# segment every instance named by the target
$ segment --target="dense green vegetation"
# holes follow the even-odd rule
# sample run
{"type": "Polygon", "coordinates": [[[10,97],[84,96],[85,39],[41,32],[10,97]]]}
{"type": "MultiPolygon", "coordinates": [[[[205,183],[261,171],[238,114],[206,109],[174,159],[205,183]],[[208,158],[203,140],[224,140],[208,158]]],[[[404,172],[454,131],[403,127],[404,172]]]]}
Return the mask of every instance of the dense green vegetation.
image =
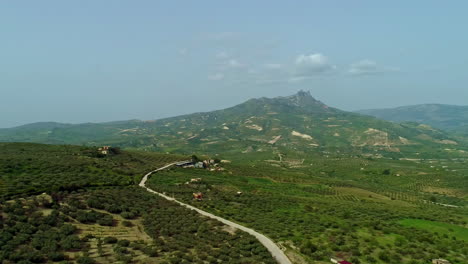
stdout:
{"type": "Polygon", "coordinates": [[[216,221],[202,217],[194,212],[149,193],[138,187],[131,186],[138,182],[143,174],[168,163],[187,158],[181,156],[118,150],[111,148],[106,156],[95,147],[61,146],[32,144],[28,143],[2,143],[0,150],[0,172],[1,188],[0,213],[0,263],[47,263],[65,261],[64,263],[217,263],[221,261],[228,263],[274,263],[270,254],[255,238],[245,233],[230,229],[216,221]]]}
{"type": "MultiPolygon", "coordinates": [[[[400,221],[408,218],[439,222],[455,226],[462,230],[467,230],[468,215],[466,207],[452,208],[435,204],[430,200],[456,202],[461,206],[466,206],[467,182],[465,173],[441,171],[446,165],[437,164],[437,168],[432,168],[426,164],[406,161],[330,158],[311,158],[302,163],[314,165],[293,169],[286,161],[274,163],[278,168],[258,161],[243,165],[225,164],[226,171],[217,172],[198,169],[174,169],[154,174],[148,183],[153,189],[167,193],[203,209],[255,228],[289,248],[290,254],[297,254],[309,262],[320,260],[327,261],[330,256],[339,256],[349,259],[353,263],[429,263],[431,259],[442,257],[456,263],[465,263],[468,259],[468,241],[452,233],[434,232],[402,225],[400,221]],[[203,201],[192,200],[192,192],[201,192],[205,195],[203,201]],[[203,178],[200,182],[185,184],[193,178],[203,178]]],[[[465,164],[450,163],[450,167],[466,168],[465,164]]]]}
{"type": "Polygon", "coordinates": [[[466,157],[467,153],[459,152],[468,150],[466,142],[456,139],[448,133],[416,124],[399,124],[332,108],[316,100],[307,92],[300,92],[296,95],[285,97],[254,99],[227,109],[204,113],[199,113],[151,121],[143,121],[135,120],[105,123],[90,123],[74,125],[51,123],[39,123],[8,129],[0,129],[0,142],[33,142],[54,144],[99,145],[107,145],[163,152],[189,154],[194,153],[219,154],[233,159],[248,153],[272,154],[285,153],[293,153],[306,156],[312,153],[345,153],[353,155],[358,154],[393,158],[422,157],[440,158],[451,157],[466,157]]]}
{"type": "Polygon", "coordinates": [[[457,225],[450,224],[439,222],[430,221],[419,219],[404,219],[398,222],[405,226],[418,228],[426,230],[448,236],[452,236],[465,241],[468,241],[468,228],[464,228],[457,225]]]}
{"type": "Polygon", "coordinates": [[[68,223],[67,218],[55,210],[47,215],[42,214],[38,209],[39,206],[48,206],[49,204],[44,205],[37,200],[30,202],[19,200],[3,204],[0,207],[2,214],[0,225],[0,257],[1,263],[43,263],[47,261],[61,261],[66,259],[64,251],[80,250],[83,246],[83,241],[78,237],[76,227],[68,223]]]}
{"type": "Polygon", "coordinates": [[[99,152],[97,147],[84,147],[64,145],[45,145],[26,143],[0,143],[0,199],[28,193],[33,194],[47,191],[74,190],[84,187],[97,186],[124,186],[133,184],[138,182],[143,174],[157,167],[175,160],[181,160],[181,156],[150,153],[121,151],[116,149],[108,155],[103,155],[99,152]]]}
{"type": "MultiPolygon", "coordinates": [[[[0,207],[2,212],[0,236],[0,263],[39,263],[54,262],[66,260],[78,263],[214,263],[221,261],[228,263],[274,263],[269,253],[257,240],[246,233],[226,230],[223,224],[203,217],[191,211],[135,187],[120,187],[116,188],[103,188],[75,193],[62,192],[54,193],[51,200],[47,195],[36,196],[29,200],[23,199],[7,202],[0,207]],[[140,223],[152,240],[136,240],[133,236],[128,239],[119,239],[114,236],[106,236],[101,232],[88,233],[84,235],[83,231],[91,226],[130,227],[140,223]]],[[[128,227],[124,232],[132,232],[128,227]]]]}
{"type": "Polygon", "coordinates": [[[79,263],[272,263],[271,257],[255,239],[161,199],[134,187],[145,173],[173,161],[186,159],[193,154],[220,161],[224,170],[184,169],[179,168],[155,173],[148,182],[150,187],[205,210],[251,227],[271,238],[283,248],[295,263],[327,263],[330,257],[348,259],[354,264],[365,263],[424,264],[435,258],[445,258],[456,264],[468,263],[468,242],[466,238],[468,218],[468,148],[463,138],[415,122],[393,123],[328,107],[303,91],[296,95],[287,97],[253,99],[228,109],[151,121],[135,120],[109,123],[72,125],[52,123],[33,124],[17,128],[0,130],[0,141],[19,141],[82,145],[43,145],[28,143],[0,143],[0,191],[2,234],[0,255],[6,263],[52,262],[56,259],[79,263]],[[102,145],[112,145],[107,154],[97,150],[102,145]],[[192,199],[195,192],[203,192],[202,202],[192,199]],[[184,154],[159,154],[147,151],[184,154]],[[191,182],[194,177],[203,180],[191,182]]]}

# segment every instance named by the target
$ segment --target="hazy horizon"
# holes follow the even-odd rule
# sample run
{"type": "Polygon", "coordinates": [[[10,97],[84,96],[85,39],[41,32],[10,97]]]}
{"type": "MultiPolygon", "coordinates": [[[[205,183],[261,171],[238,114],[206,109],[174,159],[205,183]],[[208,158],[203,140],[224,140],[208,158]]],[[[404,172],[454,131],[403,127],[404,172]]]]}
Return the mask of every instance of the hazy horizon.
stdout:
{"type": "Polygon", "coordinates": [[[429,103],[467,105],[468,91],[465,87],[468,56],[465,50],[468,43],[468,36],[462,33],[468,20],[464,13],[468,4],[462,1],[442,2],[431,1],[355,2],[327,1],[296,1],[285,3],[262,1],[219,2],[215,1],[192,2],[174,1],[169,2],[137,1],[82,1],[78,2],[46,1],[34,2],[16,1],[1,4],[0,19],[2,38],[0,45],[0,92],[1,128],[46,121],[70,123],[99,122],[134,119],[149,120],[185,114],[221,109],[241,103],[251,98],[284,96],[293,94],[300,90],[309,90],[314,97],[330,106],[349,111],[374,108],[386,108],[429,103]]]}
{"type": "MultiPolygon", "coordinates": [[[[72,124],[95,123],[120,122],[118,121],[138,120],[147,121],[167,118],[196,113],[213,111],[220,110],[238,105],[244,103],[246,100],[245,101],[236,103],[232,105],[228,105],[221,108],[211,109],[206,110],[202,111],[189,111],[184,113],[180,113],[175,115],[162,116],[157,118],[151,119],[138,118],[138,117],[126,119],[104,120],[85,121],[81,122],[70,122],[65,120],[61,121],[53,120],[40,120],[32,122],[16,125],[9,127],[0,127],[1,128],[12,128],[20,126],[25,125],[36,123],[49,123],[47,122],[55,123],[72,124]]],[[[371,110],[369,109],[363,109],[347,110],[332,106],[341,110],[353,112],[356,112],[360,110],[371,110]]],[[[395,106],[389,108],[395,108],[408,106],[412,106],[414,105],[403,105],[401,106],[395,106]]],[[[389,109],[386,107],[373,108],[376,109],[389,109]]],[[[460,105],[450,104],[453,106],[467,106],[465,105],[460,105]]],[[[282,96],[288,96],[294,94],[289,94],[287,95],[279,95],[282,96]]],[[[426,103],[429,104],[439,104],[437,103],[426,103]]],[[[314,98],[320,101],[321,101],[319,98],[314,98]]],[[[415,104],[415,106],[420,104],[415,104]]],[[[322,101],[323,103],[328,104],[322,101]]],[[[253,98],[248,98],[251,99],[253,98]]]]}

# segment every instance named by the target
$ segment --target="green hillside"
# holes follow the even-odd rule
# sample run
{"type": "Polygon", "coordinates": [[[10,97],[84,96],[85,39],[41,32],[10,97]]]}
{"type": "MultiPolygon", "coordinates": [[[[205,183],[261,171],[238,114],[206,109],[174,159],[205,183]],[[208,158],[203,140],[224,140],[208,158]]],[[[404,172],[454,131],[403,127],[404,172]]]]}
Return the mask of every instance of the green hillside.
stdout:
{"type": "Polygon", "coordinates": [[[421,123],[429,125],[435,128],[452,131],[456,131],[468,133],[468,106],[461,106],[437,104],[423,104],[421,105],[415,105],[384,109],[375,109],[363,110],[357,111],[360,113],[373,116],[382,119],[397,122],[402,122],[409,121],[421,123]]]}
{"type": "MultiPolygon", "coordinates": [[[[423,264],[440,257],[448,259],[455,264],[466,264],[468,246],[464,236],[468,226],[468,186],[466,160],[457,158],[399,160],[333,153],[311,153],[305,157],[292,153],[269,156],[253,150],[231,160],[222,160],[219,170],[185,168],[177,168],[153,174],[147,183],[150,187],[210,212],[253,228],[273,239],[295,263],[327,263],[331,256],[347,259],[354,263],[376,263],[423,264]],[[203,192],[203,201],[193,200],[194,192],[203,192]],[[194,183],[190,183],[193,178],[201,178],[194,183]]],[[[274,263],[270,255],[256,240],[242,232],[237,232],[134,186],[146,172],[175,160],[187,159],[186,156],[161,154],[149,152],[112,149],[105,155],[95,147],[22,143],[0,143],[0,150],[0,216],[0,259],[5,263],[42,263],[66,260],[73,263],[274,263]]]]}
{"type": "Polygon", "coordinates": [[[288,255],[298,263],[328,263],[331,256],[347,259],[352,263],[372,263],[425,264],[436,258],[444,258],[459,264],[468,262],[468,242],[464,235],[468,230],[468,186],[466,161],[456,161],[434,160],[421,162],[363,158],[323,157],[316,156],[300,160],[290,159],[223,163],[224,170],[216,171],[188,168],[176,168],[153,175],[148,183],[150,187],[208,211],[254,228],[270,237],[285,247],[288,255]],[[193,192],[201,192],[205,196],[201,202],[192,199],[193,192]],[[193,178],[201,180],[191,182],[193,178]]]}
{"type": "Polygon", "coordinates": [[[152,169],[175,160],[181,160],[182,156],[151,153],[121,151],[118,147],[111,149],[108,155],[102,155],[96,147],[85,147],[65,145],[47,145],[28,143],[0,143],[0,198],[14,197],[15,195],[34,194],[53,191],[71,191],[86,187],[115,186],[125,186],[137,183],[143,174],[152,169]]]}
{"type": "Polygon", "coordinates": [[[227,109],[204,113],[199,113],[151,121],[140,121],[136,120],[95,124],[91,123],[74,125],[38,124],[0,130],[0,141],[9,142],[33,142],[55,144],[111,145],[126,148],[135,148],[163,152],[190,154],[194,152],[220,155],[240,158],[247,153],[255,152],[262,156],[271,157],[282,153],[303,156],[313,153],[349,153],[366,155],[376,157],[403,158],[413,158],[463,156],[466,146],[446,133],[429,127],[410,124],[398,124],[358,114],[343,111],[329,107],[313,98],[309,93],[302,91],[294,95],[286,97],[251,99],[246,102],[227,109]]]}
{"type": "Polygon", "coordinates": [[[46,145],[26,143],[0,143],[0,264],[25,263],[73,263],[82,264],[105,263],[217,263],[223,261],[231,263],[258,263],[271,264],[275,263],[270,254],[255,238],[243,232],[232,230],[218,222],[201,216],[196,213],[148,192],[135,185],[145,173],[168,163],[187,158],[181,156],[110,149],[108,154],[104,155],[93,147],[46,145]]]}

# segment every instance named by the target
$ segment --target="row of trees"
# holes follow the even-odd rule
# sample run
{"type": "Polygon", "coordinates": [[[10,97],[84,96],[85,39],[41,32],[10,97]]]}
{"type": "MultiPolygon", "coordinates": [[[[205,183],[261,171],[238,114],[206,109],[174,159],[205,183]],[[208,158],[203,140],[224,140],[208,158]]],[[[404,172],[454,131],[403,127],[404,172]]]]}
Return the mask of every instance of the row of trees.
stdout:
{"type": "Polygon", "coordinates": [[[145,230],[153,239],[153,245],[145,250],[151,254],[159,256],[171,263],[202,263],[206,261],[213,263],[219,261],[234,263],[275,263],[270,254],[254,237],[242,232],[229,233],[223,230],[223,225],[219,222],[200,216],[196,212],[186,209],[175,204],[146,192],[142,192],[140,188],[129,188],[98,190],[89,193],[81,201],[91,208],[107,210],[111,209],[128,219],[142,218],[145,230]]]}
{"type": "MultiPolygon", "coordinates": [[[[195,206],[255,228],[277,241],[292,241],[295,247],[300,248],[300,252],[314,260],[327,260],[330,256],[341,252],[354,263],[425,263],[434,258],[442,257],[450,260],[454,263],[464,263],[468,254],[468,242],[446,234],[439,234],[419,229],[404,227],[397,222],[401,219],[410,218],[423,218],[429,220],[463,224],[463,216],[449,213],[447,209],[435,207],[420,207],[362,199],[344,200],[331,200],[329,192],[310,192],[301,185],[295,185],[288,183],[276,183],[258,178],[239,177],[228,173],[199,171],[183,169],[175,169],[154,174],[148,184],[153,189],[173,195],[177,198],[195,206]],[[191,177],[199,177],[203,179],[204,185],[209,186],[204,193],[205,199],[201,202],[192,200],[191,195],[199,186],[193,185],[177,184],[186,181],[191,177]],[[249,190],[235,196],[235,190],[249,190]]],[[[281,180],[281,170],[274,178],[281,180]]]]}
{"type": "Polygon", "coordinates": [[[78,236],[76,227],[68,222],[69,220],[57,210],[53,210],[49,215],[43,215],[34,203],[25,201],[18,200],[11,203],[2,204],[1,208],[6,217],[0,220],[0,262],[5,263],[41,263],[49,261],[60,261],[66,259],[65,251],[76,250],[81,250],[84,244],[78,236]]]}

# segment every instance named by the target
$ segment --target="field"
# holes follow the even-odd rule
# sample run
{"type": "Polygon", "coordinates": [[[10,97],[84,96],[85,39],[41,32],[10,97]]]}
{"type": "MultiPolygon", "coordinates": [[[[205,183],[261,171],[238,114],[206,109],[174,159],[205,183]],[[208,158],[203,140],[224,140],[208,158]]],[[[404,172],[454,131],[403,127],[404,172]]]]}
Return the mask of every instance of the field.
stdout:
{"type": "Polygon", "coordinates": [[[144,173],[175,160],[183,159],[183,156],[133,151],[122,151],[116,147],[109,155],[101,155],[96,147],[86,147],[63,145],[46,145],[27,143],[0,143],[0,199],[10,198],[27,194],[37,194],[47,191],[71,191],[86,187],[117,186],[125,186],[137,183],[144,173]]]}
{"type": "Polygon", "coordinates": [[[439,222],[430,221],[418,219],[405,219],[398,222],[404,226],[413,227],[441,234],[446,236],[453,237],[466,241],[468,241],[468,229],[460,226],[439,222]]]}
{"type": "Polygon", "coordinates": [[[247,234],[226,228],[223,224],[201,216],[189,210],[144,191],[137,187],[122,187],[110,188],[106,187],[72,194],[64,192],[54,193],[52,197],[45,195],[36,196],[7,202],[2,205],[2,217],[0,235],[0,258],[3,263],[42,263],[66,260],[82,263],[199,263],[224,261],[230,263],[274,263],[268,251],[253,237],[247,234]]]}
{"type": "MultiPolygon", "coordinates": [[[[149,187],[215,214],[253,228],[274,240],[295,263],[327,263],[330,257],[346,259],[354,264],[364,263],[425,264],[436,258],[445,258],[456,264],[467,263],[468,247],[466,232],[468,225],[466,159],[427,159],[407,160],[376,158],[345,154],[336,155],[315,153],[305,157],[291,152],[284,152],[279,155],[264,153],[246,153],[221,163],[217,170],[186,168],[174,168],[153,174],[148,181],[149,187]],[[195,192],[203,192],[203,200],[199,201],[192,199],[195,192]]],[[[96,147],[62,146],[19,143],[1,144],[0,161],[1,214],[0,257],[4,263],[54,262],[65,261],[81,263],[272,263],[271,256],[261,244],[250,236],[222,225],[144,191],[134,185],[149,171],[176,160],[187,160],[187,156],[171,155],[115,149],[107,155],[100,155],[96,147]]]]}
{"type": "Polygon", "coordinates": [[[218,222],[201,216],[192,211],[170,202],[150,193],[135,185],[145,173],[173,161],[188,158],[181,156],[117,150],[107,155],[99,155],[98,149],[94,147],[59,146],[17,143],[1,144],[0,161],[1,198],[0,203],[0,260],[1,264],[24,263],[76,263],[80,264],[99,263],[217,263],[274,263],[270,253],[253,237],[243,232],[231,229],[218,222]]]}
{"type": "MultiPolygon", "coordinates": [[[[231,163],[222,164],[224,171],[212,171],[200,169],[178,168],[154,174],[148,183],[150,187],[206,210],[251,227],[265,234],[286,247],[289,255],[306,263],[327,260],[332,256],[348,259],[353,263],[428,263],[431,259],[440,257],[448,259],[455,263],[467,263],[468,243],[458,236],[446,236],[421,229],[415,229],[399,224],[402,219],[417,218],[448,224],[467,231],[466,181],[463,175],[456,172],[441,173],[442,165],[437,168],[432,168],[423,162],[387,160],[373,160],[358,158],[341,158],[334,161],[316,158],[305,161],[308,166],[293,168],[282,162],[279,167],[271,166],[271,162],[231,163]],[[203,192],[203,201],[194,201],[191,195],[195,192],[203,192]],[[460,207],[445,207],[436,203],[450,202],[460,207]],[[450,193],[436,192],[440,187],[450,193]],[[199,182],[189,182],[195,178],[202,178],[199,182]]],[[[463,167],[455,162],[445,161],[454,167],[463,167]]]]}

